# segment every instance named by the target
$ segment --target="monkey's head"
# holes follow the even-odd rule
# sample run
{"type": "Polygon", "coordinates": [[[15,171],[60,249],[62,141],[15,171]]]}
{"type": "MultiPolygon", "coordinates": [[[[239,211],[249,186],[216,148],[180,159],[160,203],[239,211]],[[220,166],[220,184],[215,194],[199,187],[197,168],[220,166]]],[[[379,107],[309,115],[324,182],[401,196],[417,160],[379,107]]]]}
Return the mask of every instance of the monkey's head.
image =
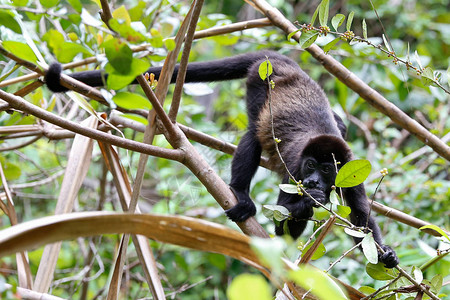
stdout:
{"type": "Polygon", "coordinates": [[[302,180],[302,184],[307,192],[318,201],[323,204],[328,203],[331,188],[334,184],[337,171],[341,166],[352,159],[352,152],[348,146],[342,138],[330,135],[321,135],[310,139],[301,154],[298,166],[294,175],[298,179],[302,180]]]}

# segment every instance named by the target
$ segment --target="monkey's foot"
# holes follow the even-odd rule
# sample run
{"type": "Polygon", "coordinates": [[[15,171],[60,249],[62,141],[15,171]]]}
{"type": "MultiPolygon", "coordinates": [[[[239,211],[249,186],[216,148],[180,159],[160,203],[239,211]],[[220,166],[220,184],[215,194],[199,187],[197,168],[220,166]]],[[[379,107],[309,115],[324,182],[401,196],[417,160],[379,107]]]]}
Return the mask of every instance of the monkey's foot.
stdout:
{"type": "Polygon", "coordinates": [[[229,219],[230,218],[232,221],[237,222],[242,222],[255,215],[256,213],[256,209],[255,205],[251,202],[239,202],[239,203],[230,209],[226,210],[225,212],[229,219]]]}
{"type": "Polygon", "coordinates": [[[398,265],[399,261],[399,260],[394,250],[388,246],[386,245],[381,245],[381,248],[386,252],[383,254],[379,254],[379,262],[380,260],[384,264],[386,268],[393,268],[398,265]]]}

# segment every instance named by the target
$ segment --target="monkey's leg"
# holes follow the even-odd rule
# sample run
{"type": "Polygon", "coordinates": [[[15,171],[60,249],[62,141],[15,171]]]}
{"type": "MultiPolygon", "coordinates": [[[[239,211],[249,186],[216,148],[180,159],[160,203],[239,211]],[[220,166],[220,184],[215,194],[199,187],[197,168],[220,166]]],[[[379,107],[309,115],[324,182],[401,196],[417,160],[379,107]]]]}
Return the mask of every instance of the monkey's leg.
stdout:
{"type": "Polygon", "coordinates": [[[238,201],[238,204],[232,208],[226,211],[227,216],[232,220],[236,222],[240,222],[244,221],[250,217],[255,215],[256,211],[256,208],[252,200],[249,195],[250,182],[256,171],[259,165],[261,153],[262,151],[261,146],[256,136],[256,130],[249,129],[249,131],[243,136],[236,150],[232,163],[232,167],[230,187],[234,193],[238,201]]]}
{"type": "MultiPolygon", "coordinates": [[[[370,209],[369,206],[369,202],[367,201],[364,186],[361,184],[355,187],[343,189],[344,197],[351,210],[351,220],[354,225],[363,227],[365,227],[368,219],[368,226],[372,231],[374,239],[380,246],[385,253],[378,252],[379,261],[385,264],[386,268],[393,268],[400,262],[394,250],[390,247],[383,244],[382,240],[381,231],[373,216],[368,215],[370,209]]],[[[359,243],[362,239],[354,237],[355,242],[359,243]]]]}

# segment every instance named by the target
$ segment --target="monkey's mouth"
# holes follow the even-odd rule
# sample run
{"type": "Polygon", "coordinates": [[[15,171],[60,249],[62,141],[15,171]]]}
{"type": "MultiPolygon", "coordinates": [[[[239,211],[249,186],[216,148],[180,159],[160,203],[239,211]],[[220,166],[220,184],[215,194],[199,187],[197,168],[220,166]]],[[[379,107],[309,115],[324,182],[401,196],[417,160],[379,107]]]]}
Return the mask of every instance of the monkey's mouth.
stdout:
{"type": "MultiPolygon", "coordinates": [[[[316,200],[322,204],[326,204],[326,195],[322,190],[318,189],[306,189],[307,192],[316,200]]],[[[319,207],[319,205],[314,202],[314,207],[319,207]]],[[[313,201],[312,198],[311,201],[313,201]]]]}

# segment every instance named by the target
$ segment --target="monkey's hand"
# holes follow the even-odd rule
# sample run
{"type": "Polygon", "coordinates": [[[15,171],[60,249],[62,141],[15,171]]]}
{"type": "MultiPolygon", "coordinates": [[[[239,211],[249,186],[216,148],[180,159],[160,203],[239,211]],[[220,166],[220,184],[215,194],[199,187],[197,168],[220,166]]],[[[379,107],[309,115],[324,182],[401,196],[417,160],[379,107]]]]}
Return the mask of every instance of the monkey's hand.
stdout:
{"type": "MultiPolygon", "coordinates": [[[[322,190],[316,189],[308,189],[306,190],[314,199],[322,204],[326,204],[327,203],[327,199],[326,195],[322,190]]],[[[303,201],[307,202],[310,206],[315,207],[319,207],[319,205],[312,199],[309,196],[305,195],[302,198],[303,201]]]]}
{"type": "Polygon", "coordinates": [[[386,268],[393,268],[398,265],[399,261],[399,260],[394,250],[390,247],[386,245],[381,245],[381,247],[385,253],[383,254],[382,255],[380,251],[378,254],[379,261],[380,261],[384,264],[386,268]]]}
{"type": "Polygon", "coordinates": [[[225,211],[226,215],[234,222],[242,222],[255,215],[256,213],[256,208],[252,200],[246,192],[238,190],[234,188],[230,187],[233,192],[237,198],[238,202],[235,206],[225,211]]]}

